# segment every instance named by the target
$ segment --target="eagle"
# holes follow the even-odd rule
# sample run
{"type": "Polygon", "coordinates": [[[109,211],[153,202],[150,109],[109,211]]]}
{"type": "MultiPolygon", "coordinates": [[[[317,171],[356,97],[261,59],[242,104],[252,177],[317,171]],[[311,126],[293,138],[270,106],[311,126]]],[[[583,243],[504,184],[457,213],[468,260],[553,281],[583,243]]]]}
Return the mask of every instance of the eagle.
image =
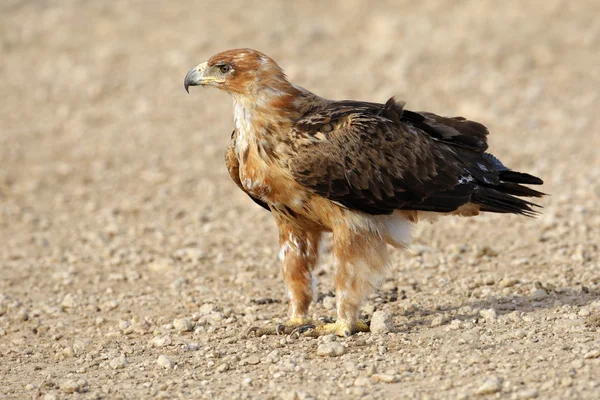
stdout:
{"type": "Polygon", "coordinates": [[[433,221],[442,215],[475,216],[485,212],[535,216],[539,206],[521,197],[540,197],[545,194],[523,185],[539,185],[543,183],[539,177],[509,169],[494,156],[486,152],[488,129],[480,123],[460,117],[444,117],[428,112],[416,112],[405,109],[405,103],[393,97],[383,103],[348,100],[328,100],[290,82],[282,69],[272,58],[256,50],[245,48],[221,52],[193,68],[185,76],[184,87],[203,86],[221,89],[233,97],[234,127],[225,160],[231,178],[254,202],[272,213],[279,231],[281,269],[289,300],[289,321],[272,329],[264,328],[261,333],[300,331],[307,334],[348,336],[359,331],[368,331],[368,325],[358,317],[364,297],[382,281],[389,263],[388,246],[404,247],[409,243],[411,230],[418,221],[433,221]],[[315,295],[314,271],[319,257],[319,244],[324,234],[332,233],[337,320],[328,323],[311,321],[308,317],[309,307],[315,295]]]}

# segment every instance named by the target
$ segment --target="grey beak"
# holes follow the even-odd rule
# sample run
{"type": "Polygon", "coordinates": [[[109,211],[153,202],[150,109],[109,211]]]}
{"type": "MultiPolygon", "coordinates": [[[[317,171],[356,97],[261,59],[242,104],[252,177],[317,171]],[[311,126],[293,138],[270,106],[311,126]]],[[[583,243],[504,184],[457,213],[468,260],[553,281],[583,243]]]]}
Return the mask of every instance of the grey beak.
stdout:
{"type": "Polygon", "coordinates": [[[190,69],[186,75],[184,81],[184,86],[185,90],[189,93],[189,86],[196,86],[201,84],[202,78],[202,77],[199,71],[198,67],[193,67],[195,68],[190,69]]]}

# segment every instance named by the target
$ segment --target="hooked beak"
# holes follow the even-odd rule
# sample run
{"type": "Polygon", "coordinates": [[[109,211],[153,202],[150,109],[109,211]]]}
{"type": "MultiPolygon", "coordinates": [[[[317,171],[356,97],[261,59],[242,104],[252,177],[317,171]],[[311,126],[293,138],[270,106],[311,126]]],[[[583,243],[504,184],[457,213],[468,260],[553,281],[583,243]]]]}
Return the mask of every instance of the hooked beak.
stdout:
{"type": "Polygon", "coordinates": [[[195,67],[188,71],[185,77],[184,82],[184,86],[185,90],[189,93],[189,86],[196,86],[205,84],[208,79],[204,78],[204,73],[207,67],[207,63],[205,62],[195,67]]]}

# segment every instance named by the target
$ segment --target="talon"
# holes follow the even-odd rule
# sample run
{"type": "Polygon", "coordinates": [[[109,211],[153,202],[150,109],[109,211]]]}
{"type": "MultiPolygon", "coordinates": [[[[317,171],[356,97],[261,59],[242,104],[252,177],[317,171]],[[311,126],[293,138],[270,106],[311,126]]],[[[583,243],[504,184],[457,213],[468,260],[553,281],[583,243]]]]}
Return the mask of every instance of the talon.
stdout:
{"type": "Polygon", "coordinates": [[[258,327],[250,327],[246,332],[246,337],[249,337],[250,335],[250,334],[254,333],[255,337],[260,328],[258,327]]]}
{"type": "Polygon", "coordinates": [[[298,336],[299,336],[310,330],[315,328],[315,325],[313,324],[307,324],[299,326],[295,328],[294,328],[290,334],[290,336],[294,334],[298,334],[298,336]]]}
{"type": "Polygon", "coordinates": [[[287,327],[283,324],[279,324],[276,329],[276,335],[279,336],[285,333],[285,328],[287,327]]]}

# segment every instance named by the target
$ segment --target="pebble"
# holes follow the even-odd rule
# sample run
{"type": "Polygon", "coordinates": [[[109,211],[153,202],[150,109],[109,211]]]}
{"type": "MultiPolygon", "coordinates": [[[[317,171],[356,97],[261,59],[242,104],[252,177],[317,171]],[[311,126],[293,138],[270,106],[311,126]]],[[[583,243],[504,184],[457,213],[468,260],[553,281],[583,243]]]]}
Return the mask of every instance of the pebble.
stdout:
{"type": "Polygon", "coordinates": [[[168,335],[167,335],[160,337],[161,336],[155,337],[150,342],[153,347],[162,347],[170,345],[172,342],[172,338],[168,335]]]}
{"type": "Polygon", "coordinates": [[[390,383],[394,383],[399,381],[399,377],[397,375],[387,374],[373,374],[371,378],[373,381],[378,382],[390,383]]]}
{"type": "Polygon", "coordinates": [[[537,389],[524,389],[513,394],[512,398],[516,400],[537,398],[539,395],[539,393],[537,389]]]}
{"type": "Polygon", "coordinates": [[[541,289],[536,289],[530,296],[530,300],[533,301],[541,301],[547,298],[548,296],[547,292],[545,290],[541,289]]]}
{"type": "Polygon", "coordinates": [[[112,369],[116,370],[125,368],[128,362],[125,356],[126,355],[121,355],[121,356],[113,358],[110,362],[109,364],[112,369]]]}
{"type": "Polygon", "coordinates": [[[200,306],[199,311],[200,314],[209,314],[215,311],[215,305],[212,303],[205,303],[200,306]]]}
{"type": "Polygon", "coordinates": [[[72,294],[70,293],[69,293],[65,295],[61,303],[61,306],[66,309],[67,308],[73,308],[76,306],[76,302],[72,294]]]}
{"type": "Polygon", "coordinates": [[[45,400],[58,400],[59,398],[57,394],[52,392],[48,392],[50,393],[46,393],[42,399],[45,400]]]}
{"type": "Polygon", "coordinates": [[[328,334],[330,335],[325,335],[321,337],[321,339],[323,343],[330,343],[336,341],[336,336],[332,334],[328,334]]]}
{"type": "Polygon", "coordinates": [[[368,377],[366,377],[362,376],[364,377],[359,377],[355,379],[354,384],[354,386],[363,387],[370,386],[370,381],[368,377]]]}
{"type": "Polygon", "coordinates": [[[60,390],[65,393],[70,394],[79,391],[80,387],[79,383],[76,381],[71,379],[63,382],[60,385],[60,390]]]}
{"type": "Polygon", "coordinates": [[[506,288],[514,286],[519,283],[519,280],[518,279],[505,277],[499,282],[499,286],[502,288],[506,288]]]}
{"type": "Polygon", "coordinates": [[[392,314],[386,311],[380,311],[373,312],[373,314],[370,326],[370,331],[374,334],[383,334],[388,333],[392,331],[394,327],[393,323],[392,314]]]}
{"type": "Polygon", "coordinates": [[[243,387],[246,387],[251,386],[253,379],[249,377],[245,377],[242,381],[241,383],[243,387]]]}
{"type": "Polygon", "coordinates": [[[579,359],[575,359],[571,364],[572,367],[577,370],[583,368],[585,364],[583,360],[579,359]]]}
{"type": "Polygon", "coordinates": [[[222,373],[226,371],[230,368],[228,363],[224,363],[220,365],[214,370],[218,373],[222,373]]]}
{"type": "Polygon", "coordinates": [[[377,367],[375,365],[371,364],[367,366],[366,371],[367,375],[370,376],[371,376],[377,373],[377,367]]]}
{"type": "Polygon", "coordinates": [[[276,363],[280,361],[280,359],[281,359],[279,350],[276,349],[276,350],[271,351],[266,357],[265,361],[271,363],[276,363]]]}
{"type": "Polygon", "coordinates": [[[248,364],[252,365],[256,365],[260,363],[260,358],[256,355],[251,355],[244,361],[248,364]]]}
{"type": "Polygon", "coordinates": [[[328,343],[323,343],[318,346],[317,351],[317,355],[324,356],[336,357],[344,354],[345,350],[343,345],[337,342],[330,342],[328,343]]]}
{"type": "Polygon", "coordinates": [[[584,354],[584,359],[594,359],[600,357],[600,348],[596,348],[589,351],[584,354]]]}
{"type": "Polygon", "coordinates": [[[200,248],[190,247],[186,247],[188,248],[184,248],[176,250],[173,255],[175,258],[183,261],[192,262],[198,261],[206,257],[207,253],[206,251],[200,248]]]}
{"type": "Polygon", "coordinates": [[[501,390],[501,379],[498,377],[489,377],[484,379],[483,383],[476,389],[474,393],[478,395],[485,395],[497,393],[501,390]]]}
{"type": "Polygon", "coordinates": [[[174,365],[171,359],[165,355],[164,354],[159,356],[156,362],[160,367],[167,369],[171,369],[175,366],[174,365]]]}
{"type": "Polygon", "coordinates": [[[193,327],[193,326],[192,322],[188,319],[186,318],[182,318],[184,319],[174,319],[173,324],[174,329],[178,332],[185,332],[192,331],[193,327]]]}
{"type": "Polygon", "coordinates": [[[585,318],[590,316],[591,314],[591,313],[588,308],[583,308],[577,313],[579,317],[581,317],[585,318]]]}
{"type": "Polygon", "coordinates": [[[488,322],[491,322],[496,320],[497,318],[497,313],[495,309],[492,308],[488,309],[480,310],[479,315],[483,318],[488,322]]]}
{"type": "Polygon", "coordinates": [[[440,326],[447,322],[447,320],[444,316],[444,315],[439,314],[432,319],[431,323],[431,327],[435,327],[440,326]]]}

